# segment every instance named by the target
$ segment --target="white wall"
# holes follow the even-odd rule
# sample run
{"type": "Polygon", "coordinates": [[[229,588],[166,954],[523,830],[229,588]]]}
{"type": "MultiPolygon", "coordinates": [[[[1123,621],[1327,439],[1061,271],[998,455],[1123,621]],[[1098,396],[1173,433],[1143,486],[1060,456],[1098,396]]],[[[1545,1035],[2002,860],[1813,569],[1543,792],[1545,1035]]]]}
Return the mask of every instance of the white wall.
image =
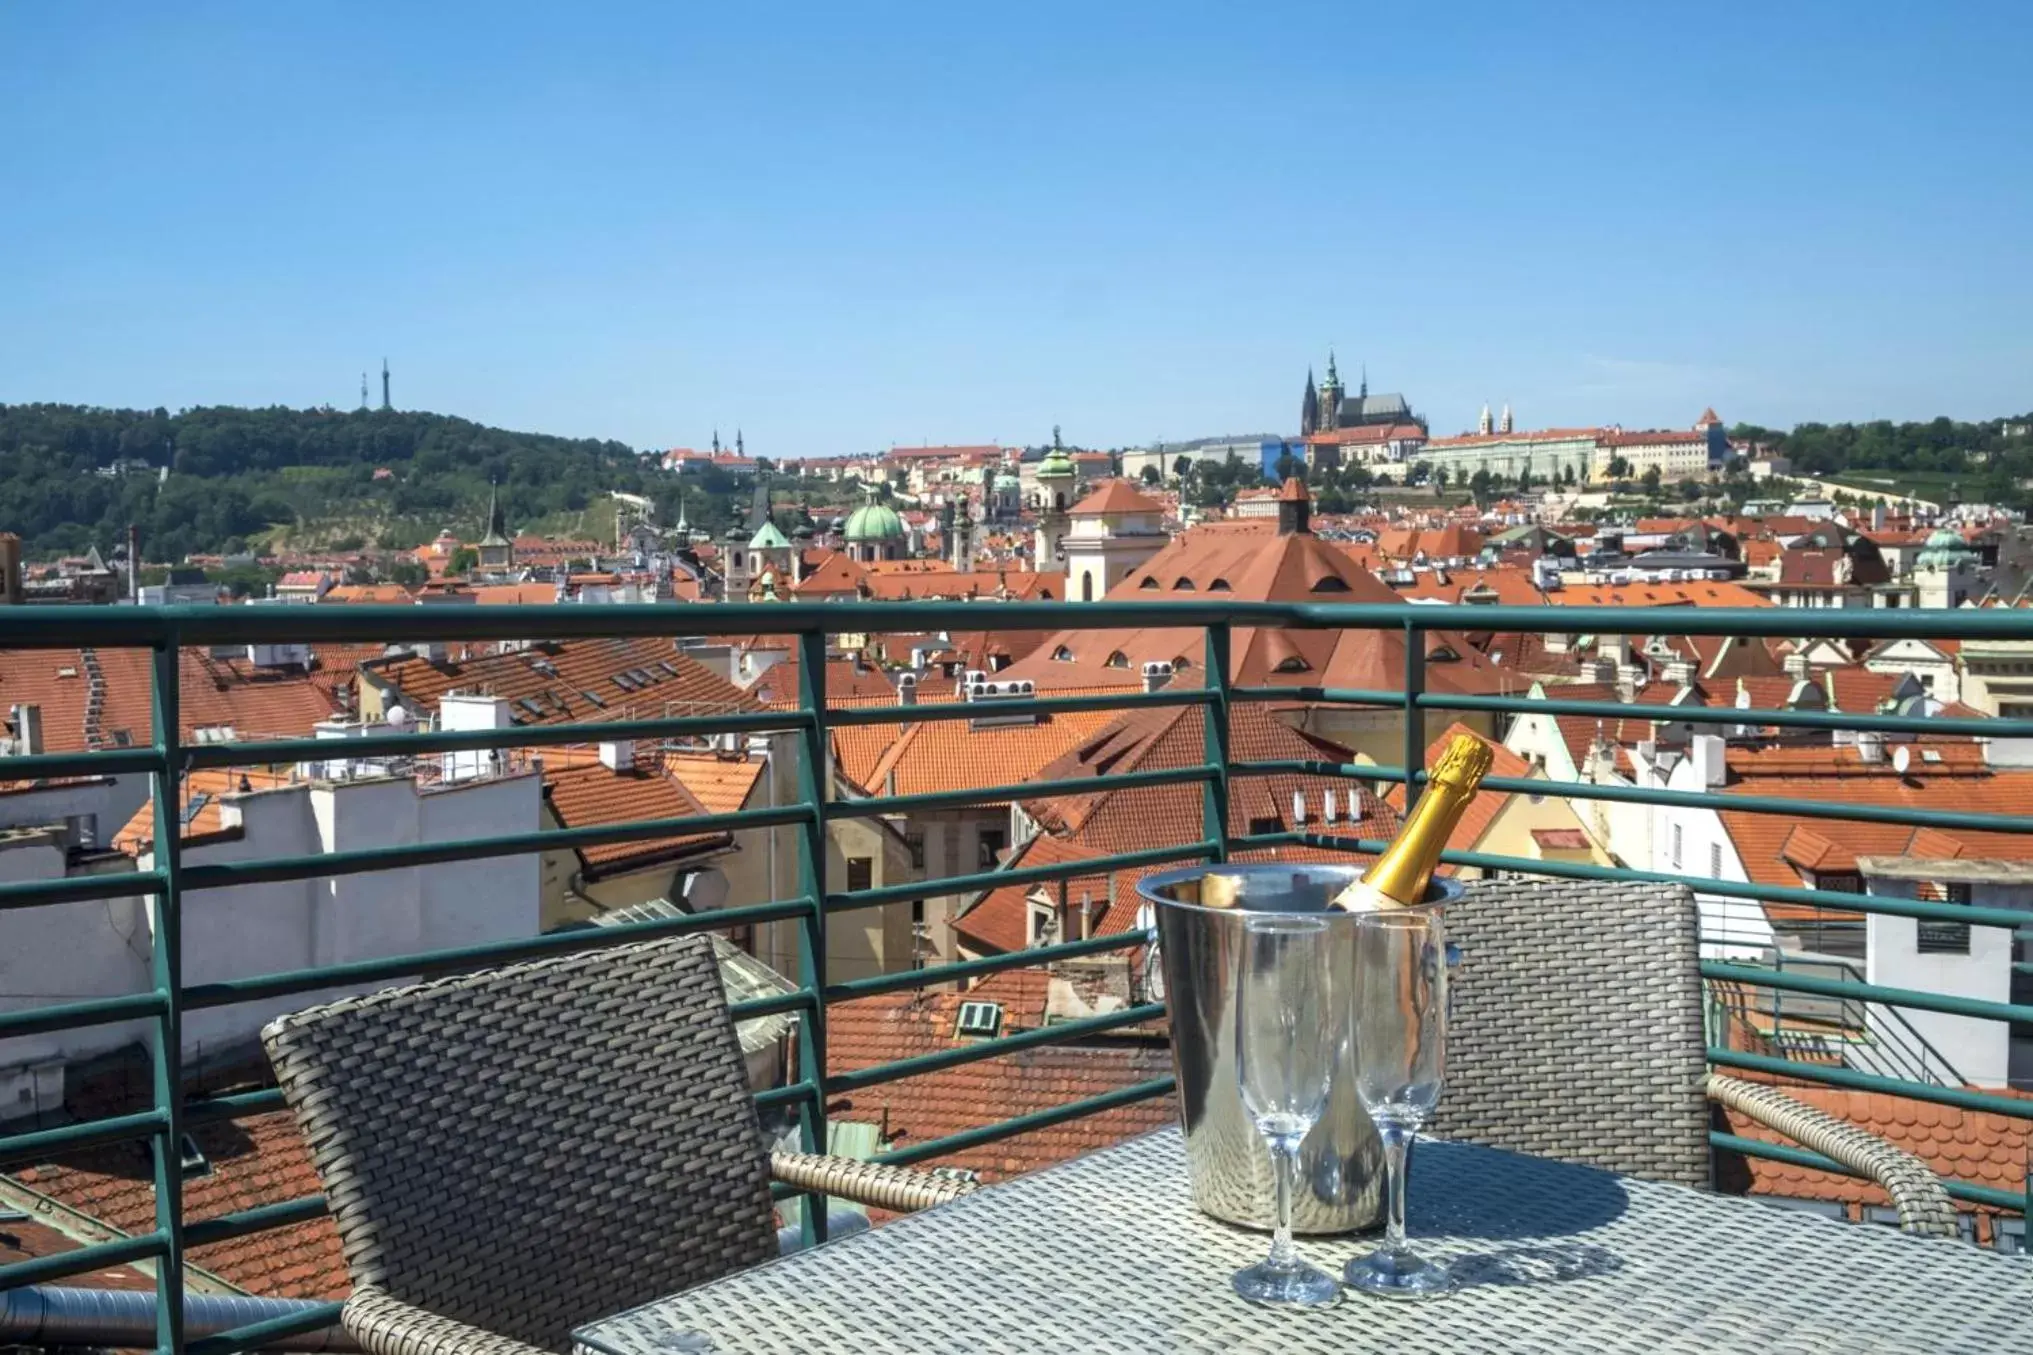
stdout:
{"type": "MultiPolygon", "coordinates": [[[[132,897],[10,909],[0,913],[0,1011],[13,1011],[146,991],[151,986],[149,938],[144,900],[132,897]]],[[[149,1022],[124,1023],[0,1039],[0,1120],[54,1110],[61,1099],[61,1082],[45,1082],[46,1101],[37,1097],[35,1065],[77,1058],[142,1039],[149,1022]]],[[[22,833],[0,842],[0,882],[62,879],[67,872],[60,833],[22,833]]]]}
{"type": "MultiPolygon", "coordinates": [[[[1652,869],[1686,876],[1748,883],[1748,874],[1717,812],[1707,809],[1649,806],[1652,869]]],[[[1696,899],[1700,914],[1701,952],[1705,958],[1755,959],[1774,944],[1773,931],[1760,901],[1702,893],[1697,888],[1696,899]]],[[[1695,792],[1715,789],[1705,785],[1695,757],[1684,757],[1668,774],[1664,783],[1669,790],[1695,792]]]]}
{"type": "Polygon", "coordinates": [[[97,845],[104,848],[150,797],[150,777],[146,774],[130,774],[124,776],[39,785],[28,791],[0,795],[0,829],[60,825],[74,816],[97,816],[97,845]]]}
{"type": "MultiPolygon", "coordinates": [[[[184,978],[191,985],[534,935],[539,929],[539,860],[526,855],[309,880],[261,883],[186,893],[183,900],[184,978]]],[[[541,780],[532,774],[419,790],[407,777],[306,784],[244,794],[221,802],[223,824],[240,832],[186,847],[186,865],[247,861],[537,830],[541,780]]],[[[146,990],[153,939],[143,898],[0,912],[0,1009],[146,990]]],[[[184,1057],[194,1063],[246,1052],[267,1019],[375,985],[347,985],[185,1014],[184,1057]]],[[[147,1024],[128,1023],[0,1044],[0,1097],[11,1065],[42,1058],[78,1059],[113,1050],[147,1034],[147,1024]]],[[[60,878],[64,871],[61,851],[0,850],[0,878],[60,878]]]]}
{"type": "MultiPolygon", "coordinates": [[[[1968,954],[1921,954],[1918,949],[1918,921],[1912,918],[1873,915],[1866,918],[1866,982],[1997,1002],[2009,1002],[2013,953],[2011,932],[2005,928],[1971,927],[1968,954]]],[[[1981,1086],[2004,1086],[2009,1076],[2009,1027],[2003,1022],[1901,1008],[1898,1013],[1969,1082],[1981,1086]]],[[[1971,892],[1973,906],[2029,908],[2025,889],[1977,883],[1971,892]]],[[[1870,894],[1914,898],[1916,882],[1870,877],[1865,886],[1870,894]]],[[[1868,1008],[1867,1021],[1875,1031],[1890,1020],[1881,1008],[1868,1008]]]]}

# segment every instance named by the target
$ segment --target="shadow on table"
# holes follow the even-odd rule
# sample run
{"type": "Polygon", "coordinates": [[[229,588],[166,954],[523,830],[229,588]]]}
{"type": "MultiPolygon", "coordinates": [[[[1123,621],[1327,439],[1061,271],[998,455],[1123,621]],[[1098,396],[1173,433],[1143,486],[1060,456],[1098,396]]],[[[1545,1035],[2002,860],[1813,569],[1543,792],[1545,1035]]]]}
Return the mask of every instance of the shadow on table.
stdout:
{"type": "Polygon", "coordinates": [[[1485,1253],[1472,1253],[1454,1258],[1448,1265],[1449,1275],[1457,1289],[1479,1286],[1520,1286],[1556,1283],[1612,1274],[1621,1268],[1622,1261],[1610,1251],[1592,1244],[1557,1241],[1534,1245],[1507,1246],[1485,1253]]]}
{"type": "Polygon", "coordinates": [[[1630,1202],[1622,1181],[1613,1173],[1480,1146],[1423,1139],[1412,1149],[1409,1179],[1408,1226],[1414,1234],[1423,1232],[1459,1238],[1541,1244],[1545,1239],[1589,1232],[1623,1216],[1630,1202]]]}

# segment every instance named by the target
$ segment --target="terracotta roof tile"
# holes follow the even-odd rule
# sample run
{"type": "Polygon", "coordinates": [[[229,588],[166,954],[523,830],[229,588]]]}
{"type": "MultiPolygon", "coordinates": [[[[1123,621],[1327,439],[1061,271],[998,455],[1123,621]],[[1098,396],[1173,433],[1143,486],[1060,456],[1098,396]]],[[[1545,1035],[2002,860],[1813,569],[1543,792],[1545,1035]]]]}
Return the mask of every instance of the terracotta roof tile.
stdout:
{"type": "MultiPolygon", "coordinates": [[[[624,770],[611,769],[594,758],[560,765],[554,756],[547,759],[544,770],[545,797],[562,827],[581,827],[700,815],[708,811],[678,777],[668,772],[654,754],[643,751],[637,765],[624,770]]],[[[621,842],[581,848],[577,853],[590,872],[610,875],[712,851],[730,844],[731,836],[725,832],[707,832],[654,840],[621,842]]]]}
{"type": "Polygon", "coordinates": [[[668,639],[637,637],[538,642],[525,649],[483,653],[441,661],[409,656],[373,661],[360,666],[361,679],[392,689],[413,714],[436,710],[441,697],[453,691],[484,691],[511,702],[511,717],[516,725],[606,721],[677,714],[721,713],[761,709],[759,701],[675,648],[668,639]]]}

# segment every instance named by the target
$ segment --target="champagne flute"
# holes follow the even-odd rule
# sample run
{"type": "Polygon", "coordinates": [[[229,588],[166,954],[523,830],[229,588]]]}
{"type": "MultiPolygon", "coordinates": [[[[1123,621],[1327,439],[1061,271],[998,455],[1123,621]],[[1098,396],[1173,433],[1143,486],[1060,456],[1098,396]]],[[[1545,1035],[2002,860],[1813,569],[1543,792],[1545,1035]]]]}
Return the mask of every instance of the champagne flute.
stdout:
{"type": "Polygon", "coordinates": [[[1347,1031],[1348,1006],[1335,981],[1328,917],[1264,913],[1248,917],[1242,932],[1237,990],[1237,1072],[1242,1103],[1270,1148],[1275,1173],[1276,1225],[1267,1259],[1235,1273],[1231,1282],[1240,1295],[1257,1302],[1318,1306],[1338,1301],[1340,1288],[1332,1276],[1300,1259],[1291,1232],[1292,1198],[1301,1143],[1325,1110],[1331,1077],[1347,1031]]]}
{"type": "Polygon", "coordinates": [[[1449,1288],[1447,1270],[1413,1254],[1405,1239],[1405,1209],[1408,1151],[1413,1138],[1438,1101],[1443,1079],[1447,996],[1447,971],[1443,914],[1437,906],[1368,911],[1357,918],[1355,1004],[1357,1093],[1382,1138],[1386,1159],[1388,1210],[1385,1242],[1373,1253],[1349,1262],[1343,1275],[1352,1288],[1392,1298],[1425,1298],[1449,1288]]]}

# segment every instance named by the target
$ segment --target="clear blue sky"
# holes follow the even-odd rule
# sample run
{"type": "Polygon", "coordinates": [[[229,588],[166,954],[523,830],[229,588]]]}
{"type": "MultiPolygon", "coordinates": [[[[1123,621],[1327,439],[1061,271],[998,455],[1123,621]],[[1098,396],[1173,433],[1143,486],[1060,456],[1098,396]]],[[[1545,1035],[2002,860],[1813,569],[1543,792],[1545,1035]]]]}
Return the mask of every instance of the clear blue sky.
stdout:
{"type": "Polygon", "coordinates": [[[2033,409],[2033,3],[2004,3],[1286,4],[341,4],[0,4],[0,402],[356,404],[360,371],[391,358],[397,402],[526,429],[616,437],[640,446],[703,445],[715,425],[766,455],[834,454],[901,442],[1040,441],[1055,422],[1084,446],[1295,427],[1302,378],[1334,346],[1345,378],[1405,392],[1441,434],[1467,428],[1483,401],[1512,403],[1521,425],[1686,425],[1708,403],[1732,421],[1996,415],[2033,409]]]}

